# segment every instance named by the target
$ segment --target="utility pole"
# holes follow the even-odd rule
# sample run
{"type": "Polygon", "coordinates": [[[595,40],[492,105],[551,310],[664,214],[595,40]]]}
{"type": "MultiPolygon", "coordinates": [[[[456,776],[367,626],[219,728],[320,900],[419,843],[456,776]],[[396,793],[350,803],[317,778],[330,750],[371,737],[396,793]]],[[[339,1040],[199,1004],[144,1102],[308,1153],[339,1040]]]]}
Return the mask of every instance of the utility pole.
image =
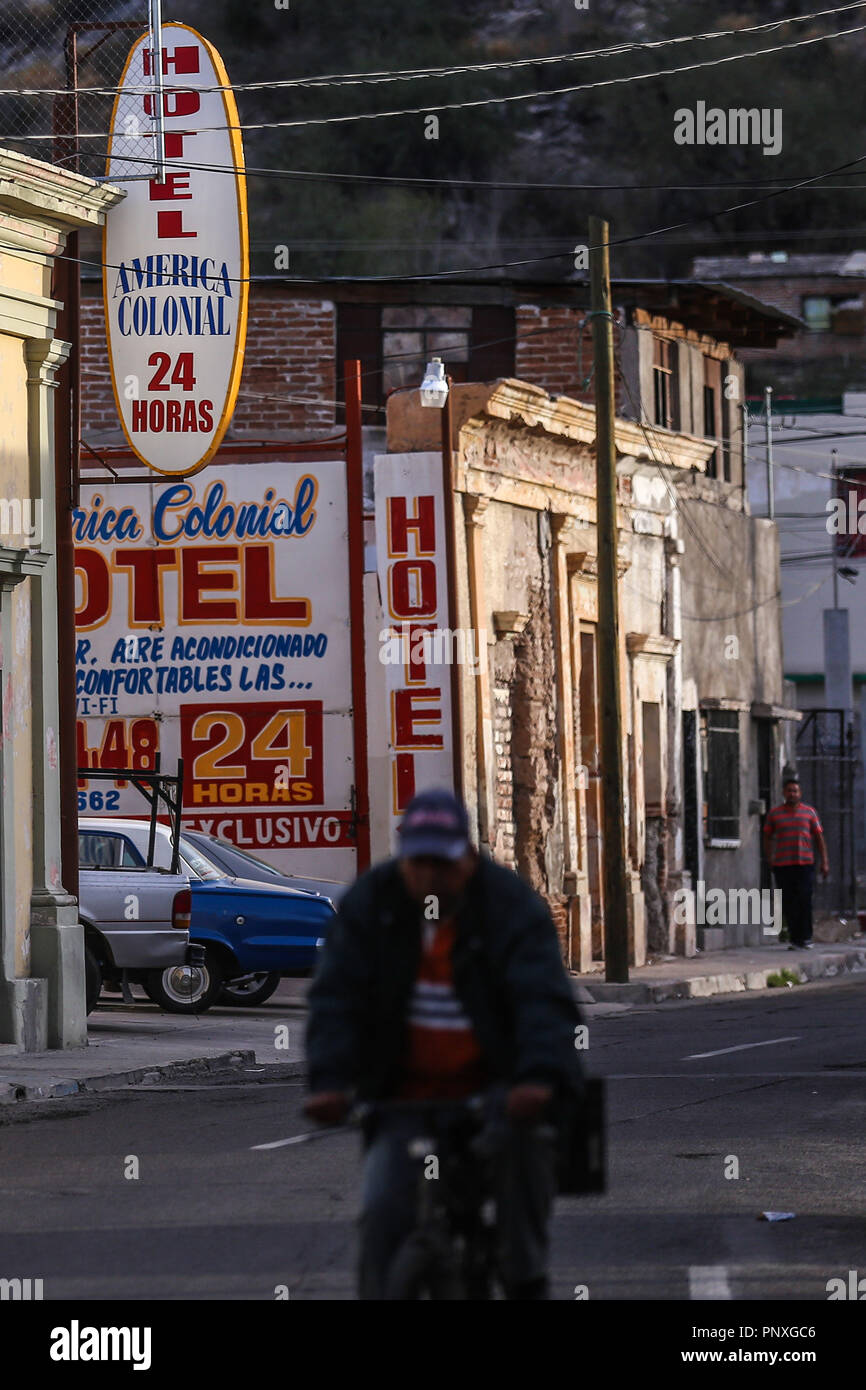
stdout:
{"type": "MultiPolygon", "coordinates": [[[[457,630],[457,587],[456,532],[454,515],[455,489],[452,437],[453,431],[452,378],[447,376],[448,392],[441,413],[442,436],[443,502],[445,527],[446,561],[448,588],[448,621],[452,634],[457,630]]],[[[455,793],[462,798],[464,793],[463,764],[464,751],[461,716],[461,689],[460,668],[456,660],[452,659],[450,669],[450,689],[453,780],[455,793]]]]}
{"type": "MultiPolygon", "coordinates": [[[[80,409],[80,272],[78,231],[73,232],[66,238],[65,253],[55,264],[52,295],[62,302],[55,331],[58,338],[72,344],[68,358],[57,374],[58,389],[55,407],[55,482],[59,705],[58,720],[61,874],[64,890],[75,898],[79,895],[76,682],[75,565],[72,512],[79,499],[80,409]]],[[[64,48],[67,95],[56,99],[54,162],[76,173],[80,165],[79,134],[77,29],[68,27],[64,48]]]]}
{"type": "Polygon", "coordinates": [[[613,333],[609,264],[609,228],[606,221],[591,216],[589,222],[591,297],[596,423],[596,493],[598,565],[598,628],[597,655],[599,680],[601,781],[603,844],[603,908],[606,981],[618,983],[629,981],[627,865],[624,826],[625,791],[622,761],[622,725],[617,554],[617,494],[613,333]]]}
{"type": "Polygon", "coordinates": [[[741,494],[743,501],[743,511],[746,512],[746,501],[748,494],[748,478],[747,474],[748,464],[748,446],[749,442],[748,435],[749,423],[748,404],[744,401],[741,405],[742,435],[742,467],[741,494]]]}
{"type": "Polygon", "coordinates": [[[772,437],[771,411],[772,403],[772,387],[765,387],[765,423],[766,461],[768,500],[768,519],[775,519],[774,479],[773,470],[772,437]]]}
{"type": "MultiPolygon", "coordinates": [[[[833,608],[838,610],[838,549],[835,535],[831,534],[831,556],[833,583],[833,608]]],[[[837,461],[838,451],[834,448],[831,452],[831,472],[832,476],[831,491],[831,497],[835,498],[838,494],[837,469],[837,461]]]]}

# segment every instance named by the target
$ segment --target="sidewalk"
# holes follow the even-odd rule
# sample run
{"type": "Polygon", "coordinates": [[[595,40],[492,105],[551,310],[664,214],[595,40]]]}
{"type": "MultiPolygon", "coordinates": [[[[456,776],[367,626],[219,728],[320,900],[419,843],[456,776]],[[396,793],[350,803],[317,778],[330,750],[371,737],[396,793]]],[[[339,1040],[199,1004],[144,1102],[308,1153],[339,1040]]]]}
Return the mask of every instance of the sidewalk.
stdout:
{"type": "MultiPolygon", "coordinates": [[[[168,1081],[194,1081],[199,1076],[236,1073],[240,1081],[278,1063],[284,1076],[287,1065],[302,1075],[305,981],[298,981],[261,1009],[221,1008],[193,1017],[166,1014],[145,1003],[130,1008],[118,1003],[102,1004],[89,1019],[87,1048],[32,1054],[0,1044],[0,1103],[50,1099],[168,1081]]],[[[834,978],[844,980],[866,972],[866,936],[847,941],[816,943],[814,950],[792,952],[778,944],[664,959],[633,970],[628,984],[607,984],[602,972],[571,976],[576,998],[582,1004],[607,1006],[612,1013],[634,1006],[768,989],[767,977],[784,969],[796,975],[801,982],[834,978]]]]}
{"type": "Polygon", "coordinates": [[[842,978],[857,972],[866,972],[866,938],[862,935],[852,940],[840,942],[816,942],[812,950],[789,951],[787,945],[775,943],[753,948],[737,948],[700,954],[694,957],[672,957],[657,959],[651,964],[631,969],[629,983],[615,984],[605,982],[603,972],[571,976],[578,1001],[584,1003],[644,1004],[768,989],[768,976],[786,970],[799,977],[800,984],[819,979],[842,978]]]}
{"type": "Polygon", "coordinates": [[[194,1017],[166,1014],[145,1003],[130,1008],[118,1003],[102,1004],[88,1019],[88,1047],[26,1054],[8,1045],[0,1045],[0,1103],[61,1097],[133,1085],[184,1079],[235,1071],[241,1080],[269,1065],[294,1063],[300,1075],[303,1052],[303,1016],[294,1001],[283,1000],[270,1010],[220,1009],[194,1017]]]}

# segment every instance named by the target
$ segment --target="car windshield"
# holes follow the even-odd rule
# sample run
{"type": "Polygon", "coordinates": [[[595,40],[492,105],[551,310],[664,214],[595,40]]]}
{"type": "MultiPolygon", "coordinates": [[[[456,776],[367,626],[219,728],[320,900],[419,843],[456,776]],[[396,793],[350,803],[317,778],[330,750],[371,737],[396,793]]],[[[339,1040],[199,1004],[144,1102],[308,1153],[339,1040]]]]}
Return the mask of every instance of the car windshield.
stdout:
{"type": "Polygon", "coordinates": [[[226,871],[216,865],[201,852],[198,848],[182,836],[179,845],[181,855],[189,872],[202,880],[210,880],[226,878],[226,871]]]}

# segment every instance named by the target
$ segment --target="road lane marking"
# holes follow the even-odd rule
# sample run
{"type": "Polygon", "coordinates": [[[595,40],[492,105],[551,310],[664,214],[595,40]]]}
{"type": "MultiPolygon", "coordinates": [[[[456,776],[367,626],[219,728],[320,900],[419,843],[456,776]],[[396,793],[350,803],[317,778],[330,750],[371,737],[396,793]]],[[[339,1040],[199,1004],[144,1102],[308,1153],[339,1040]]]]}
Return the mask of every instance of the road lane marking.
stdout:
{"type": "Polygon", "coordinates": [[[641,1073],[605,1074],[603,1079],[609,1081],[618,1081],[673,1080],[686,1079],[698,1081],[715,1080],[794,1079],[841,1079],[866,1077],[866,1070],[843,1070],[832,1069],[820,1071],[776,1071],[760,1073],[751,1072],[739,1073],[735,1072],[713,1073],[641,1073]]]}
{"type": "Polygon", "coordinates": [[[710,1058],[759,1047],[782,1044],[782,1043],[800,1040],[800,1036],[792,1036],[752,1043],[738,1045],[700,1054],[692,1054],[680,1060],[694,1060],[710,1058]]]}
{"type": "Polygon", "coordinates": [[[307,1141],[310,1136],[306,1132],[304,1134],[262,1144],[251,1146],[251,1150],[268,1150],[299,1143],[307,1141]]]}
{"type": "Polygon", "coordinates": [[[705,1267],[691,1266],[689,1270],[689,1295],[691,1300],[703,1301],[712,1300],[732,1300],[732,1295],[728,1280],[728,1271],[726,1266],[705,1267]]]}

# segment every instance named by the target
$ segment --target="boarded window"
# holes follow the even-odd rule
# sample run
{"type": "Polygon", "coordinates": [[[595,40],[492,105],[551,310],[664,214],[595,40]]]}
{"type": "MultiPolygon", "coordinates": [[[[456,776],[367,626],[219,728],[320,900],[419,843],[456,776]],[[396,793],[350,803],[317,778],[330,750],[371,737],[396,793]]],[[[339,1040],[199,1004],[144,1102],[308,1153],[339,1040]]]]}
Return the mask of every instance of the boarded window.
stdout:
{"type": "Polygon", "coordinates": [[[645,813],[650,816],[662,816],[661,717],[661,708],[658,702],[642,702],[642,743],[645,813]]]}
{"type": "Polygon", "coordinates": [[[653,420],[656,425],[668,429],[674,428],[674,371],[676,356],[674,345],[667,340],[653,338],[653,420]]]}
{"type": "MultiPolygon", "coordinates": [[[[427,363],[434,357],[440,357],[454,382],[489,381],[514,375],[515,349],[515,316],[513,307],[495,306],[408,304],[399,305],[342,303],[338,305],[338,380],[341,385],[343,360],[358,357],[362,360],[363,402],[383,407],[391,391],[420,385],[427,363]]],[[[383,423],[383,410],[376,414],[365,412],[364,424],[383,423]]]]}
{"type": "Polygon", "coordinates": [[[687,710],[683,712],[683,814],[684,836],[684,866],[691,875],[693,883],[697,883],[700,876],[698,821],[698,767],[697,716],[695,711],[687,710]]]}
{"type": "Polygon", "coordinates": [[[702,732],[704,747],[704,813],[705,835],[710,840],[740,841],[739,712],[726,710],[708,710],[702,714],[702,732]]]}
{"type": "Polygon", "coordinates": [[[704,356],[704,385],[703,390],[704,412],[704,437],[718,441],[720,446],[713,452],[707,463],[707,475],[713,477],[721,477],[723,473],[721,466],[722,447],[721,366],[720,361],[704,356]]]}

